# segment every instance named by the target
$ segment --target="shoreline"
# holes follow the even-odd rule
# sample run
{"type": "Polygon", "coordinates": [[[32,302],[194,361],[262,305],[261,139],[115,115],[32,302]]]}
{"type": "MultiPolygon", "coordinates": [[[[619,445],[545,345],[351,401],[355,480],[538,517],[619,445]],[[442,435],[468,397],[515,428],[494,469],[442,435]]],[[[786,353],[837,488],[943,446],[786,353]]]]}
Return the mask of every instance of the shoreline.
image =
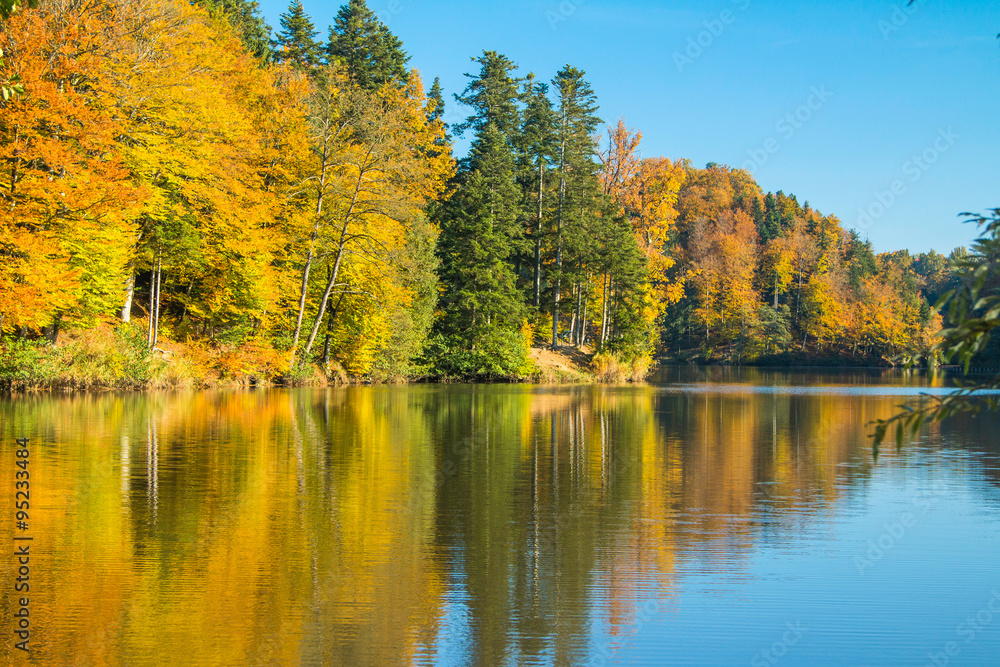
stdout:
{"type": "MultiPolygon", "coordinates": [[[[411,366],[410,373],[385,371],[361,376],[349,374],[338,364],[311,364],[292,375],[288,370],[289,353],[255,340],[237,345],[186,343],[163,339],[150,351],[143,337],[127,334],[128,328],[112,328],[106,324],[95,329],[67,332],[54,344],[45,339],[35,340],[17,339],[0,346],[0,394],[86,392],[285,387],[372,386],[394,384],[527,384],[548,385],[619,384],[644,381],[655,369],[669,366],[700,368],[749,368],[781,370],[903,370],[907,367],[883,359],[860,363],[842,355],[786,354],[735,364],[723,359],[703,359],[692,353],[622,361],[609,353],[597,353],[589,347],[536,345],[530,348],[528,359],[532,372],[519,376],[473,377],[434,376],[411,366]]],[[[969,374],[996,372],[977,367],[969,374]]],[[[947,373],[962,370],[958,368],[940,368],[947,373]]],[[[915,368],[930,370],[924,365],[915,368]]]]}

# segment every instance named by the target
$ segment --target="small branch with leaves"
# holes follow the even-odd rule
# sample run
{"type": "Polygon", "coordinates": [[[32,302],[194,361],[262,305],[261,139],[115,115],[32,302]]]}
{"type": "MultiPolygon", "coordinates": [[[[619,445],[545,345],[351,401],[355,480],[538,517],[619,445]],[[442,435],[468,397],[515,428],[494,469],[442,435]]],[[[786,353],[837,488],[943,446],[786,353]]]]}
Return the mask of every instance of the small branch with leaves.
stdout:
{"type": "MultiPolygon", "coordinates": [[[[934,308],[945,313],[950,326],[939,333],[939,338],[931,348],[929,359],[945,364],[956,360],[967,375],[976,355],[984,350],[994,330],[1000,327],[1000,208],[994,208],[984,215],[965,213],[961,215],[982,228],[981,236],[973,243],[972,252],[956,261],[953,268],[964,277],[962,286],[941,296],[934,308]]],[[[923,395],[919,406],[900,406],[901,411],[888,419],[875,421],[874,443],[876,447],[885,440],[890,431],[894,432],[897,444],[901,444],[906,433],[915,434],[923,424],[948,418],[959,413],[975,414],[984,410],[1000,410],[1000,373],[984,381],[961,383],[956,391],[944,396],[923,395]]],[[[907,364],[912,367],[918,360],[910,359],[907,364]]]]}

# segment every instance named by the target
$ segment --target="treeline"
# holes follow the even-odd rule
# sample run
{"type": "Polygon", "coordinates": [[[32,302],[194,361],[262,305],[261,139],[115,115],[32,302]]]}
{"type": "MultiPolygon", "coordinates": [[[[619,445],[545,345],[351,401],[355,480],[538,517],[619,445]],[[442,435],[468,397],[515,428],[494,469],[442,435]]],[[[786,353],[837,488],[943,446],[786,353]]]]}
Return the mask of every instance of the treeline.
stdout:
{"type": "Polygon", "coordinates": [[[941,328],[941,319],[932,307],[939,297],[960,282],[951,262],[965,252],[957,248],[950,259],[933,251],[912,256],[906,250],[878,254],[853,230],[846,230],[835,216],[826,216],[784,192],[765,194],[746,172],[712,164],[701,170],[685,165],[686,180],[679,197],[674,252],[678,262],[670,278],[685,285],[684,296],[667,308],[662,327],[663,346],[677,354],[696,348],[701,355],[735,361],[828,358],[860,362],[885,362],[902,354],[927,350],[932,335],[941,328]]]}
{"type": "Polygon", "coordinates": [[[582,71],[568,64],[546,83],[498,52],[483,52],[456,100],[470,111],[466,120],[450,129],[443,121],[444,97],[438,79],[426,90],[401,43],[361,0],[341,6],[324,43],[298,0],[292,1],[274,36],[253,2],[242,0],[148,0],[44,0],[34,9],[21,8],[2,25],[0,65],[0,329],[8,343],[92,328],[116,319],[119,340],[144,340],[144,350],[176,342],[223,373],[304,379],[316,370],[379,379],[397,376],[525,377],[533,372],[528,350],[535,344],[588,346],[641,370],[659,350],[743,362],[792,350],[873,359],[924,346],[939,323],[927,303],[951,278],[941,255],[873,254],[871,247],[837,222],[780,193],[766,196],[746,172],[640,156],[640,135],[619,122],[604,133],[596,96],[582,71]],[[469,156],[453,160],[451,132],[472,138],[469,156]]]}
{"type": "Polygon", "coordinates": [[[150,348],[164,338],[211,343],[216,349],[257,348],[272,372],[304,373],[313,359],[339,364],[348,373],[406,373],[429,329],[436,293],[435,230],[424,211],[441,197],[454,169],[443,126],[415,71],[389,70],[369,57],[379,43],[393,49],[395,43],[361,1],[343,8],[328,48],[339,55],[322,58],[292,48],[303,33],[295,4],[283,21],[281,58],[272,58],[257,40],[265,32],[250,3],[48,1],[14,14],[2,31],[3,79],[14,94],[5,94],[0,117],[0,157],[5,165],[0,194],[4,214],[0,222],[0,328],[24,336],[43,331],[54,339],[59,329],[86,329],[116,315],[125,323],[142,318],[150,348]],[[289,352],[286,363],[276,363],[270,351],[289,352]]]}

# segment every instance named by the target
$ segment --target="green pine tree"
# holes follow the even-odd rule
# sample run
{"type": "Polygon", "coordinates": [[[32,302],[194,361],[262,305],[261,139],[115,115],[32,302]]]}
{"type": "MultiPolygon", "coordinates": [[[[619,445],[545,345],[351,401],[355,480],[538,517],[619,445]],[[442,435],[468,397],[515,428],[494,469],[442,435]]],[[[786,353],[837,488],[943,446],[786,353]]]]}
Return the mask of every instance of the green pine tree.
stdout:
{"type": "Polygon", "coordinates": [[[427,118],[430,123],[443,118],[445,110],[445,104],[439,76],[435,78],[427,95],[428,107],[428,113],[427,118]]]}
{"type": "Polygon", "coordinates": [[[587,256],[593,252],[592,241],[594,236],[590,228],[603,205],[598,177],[599,166],[596,157],[595,132],[602,121],[597,115],[598,108],[596,96],[581,70],[567,64],[555,77],[552,84],[559,102],[555,120],[557,143],[558,184],[556,217],[553,237],[554,263],[550,280],[552,284],[552,346],[558,346],[559,323],[563,285],[575,282],[579,290],[585,277],[587,256]]]}
{"type": "Polygon", "coordinates": [[[551,212],[555,180],[547,176],[556,155],[555,115],[548,93],[547,84],[536,82],[533,74],[529,74],[525,81],[522,97],[525,105],[521,130],[515,141],[518,163],[518,180],[523,190],[523,226],[530,231],[530,238],[534,247],[528,263],[532,266],[530,292],[535,309],[540,308],[542,288],[542,249],[551,212]]]}
{"type": "Polygon", "coordinates": [[[518,90],[519,80],[511,74],[518,68],[509,58],[494,51],[485,51],[481,57],[471,59],[481,65],[480,73],[476,74],[464,74],[471,80],[462,94],[454,97],[459,102],[472,107],[473,112],[463,123],[457,124],[454,128],[459,135],[463,135],[466,130],[471,129],[478,134],[482,132],[486,125],[492,123],[509,143],[520,126],[519,95],[518,90]]]}
{"type": "Polygon", "coordinates": [[[601,347],[613,351],[620,360],[628,361],[651,354],[656,333],[653,323],[644,318],[644,295],[648,277],[645,257],[640,249],[634,233],[627,219],[614,215],[613,209],[607,208],[605,214],[597,217],[591,235],[596,241],[592,247],[592,271],[603,279],[604,291],[600,296],[604,314],[599,342],[601,347]]]}
{"type": "Polygon", "coordinates": [[[527,346],[520,332],[526,313],[523,295],[518,288],[510,260],[522,248],[523,236],[519,223],[520,189],[515,179],[514,158],[507,140],[494,123],[487,123],[477,136],[455,192],[440,212],[441,234],[439,244],[443,290],[439,304],[441,315],[436,325],[435,353],[439,370],[448,375],[496,377],[522,375],[527,364],[527,346]]]}
{"type": "Polygon", "coordinates": [[[443,122],[443,118],[445,110],[442,89],[440,83],[440,79],[436,76],[427,96],[426,107],[428,123],[441,123],[445,131],[444,135],[435,141],[435,151],[434,156],[450,153],[452,138],[447,131],[449,125],[443,122]]]}
{"type": "Polygon", "coordinates": [[[409,73],[407,67],[409,57],[403,49],[401,40],[390,32],[387,28],[367,6],[364,0],[351,0],[341,7],[329,32],[329,40],[325,50],[328,62],[339,62],[345,67],[352,82],[366,90],[373,90],[390,81],[407,82],[409,73]]]}
{"type": "Polygon", "coordinates": [[[305,12],[301,0],[292,0],[286,13],[280,16],[281,29],[278,33],[276,42],[277,50],[275,54],[277,60],[290,63],[297,67],[310,70],[319,65],[320,46],[315,40],[317,33],[313,23],[305,12]]]}
{"type": "Polygon", "coordinates": [[[247,50],[260,60],[264,64],[270,62],[274,54],[271,41],[271,28],[261,14],[258,3],[253,0],[202,0],[204,5],[212,12],[219,12],[226,18],[236,31],[247,50]]]}

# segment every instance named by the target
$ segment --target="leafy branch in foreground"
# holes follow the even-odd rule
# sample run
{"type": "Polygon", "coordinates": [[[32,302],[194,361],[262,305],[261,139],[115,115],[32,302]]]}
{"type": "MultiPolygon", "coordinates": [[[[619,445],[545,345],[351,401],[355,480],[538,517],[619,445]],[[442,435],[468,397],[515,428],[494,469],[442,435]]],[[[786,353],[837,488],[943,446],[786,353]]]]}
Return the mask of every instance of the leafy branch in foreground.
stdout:
{"type": "MultiPolygon", "coordinates": [[[[948,326],[938,334],[939,338],[931,348],[929,359],[946,364],[955,359],[967,374],[975,356],[984,350],[994,329],[1000,328],[1000,208],[994,208],[985,215],[961,214],[982,228],[981,236],[973,243],[972,252],[956,261],[953,268],[964,279],[961,286],[942,295],[934,307],[939,310],[947,309],[948,326]]],[[[924,423],[942,420],[959,413],[977,413],[983,410],[1000,410],[1000,373],[985,381],[962,383],[957,390],[944,396],[923,395],[919,406],[901,406],[902,411],[888,419],[875,421],[874,443],[876,447],[884,441],[890,429],[894,430],[897,443],[901,443],[905,432],[915,434],[924,423]]],[[[909,359],[910,366],[917,360],[909,359]]]]}
{"type": "Polygon", "coordinates": [[[20,0],[0,0],[0,20],[7,20],[14,12],[18,10],[21,5],[26,5],[29,7],[36,7],[38,3],[38,0],[28,0],[24,1],[20,0]]]}

